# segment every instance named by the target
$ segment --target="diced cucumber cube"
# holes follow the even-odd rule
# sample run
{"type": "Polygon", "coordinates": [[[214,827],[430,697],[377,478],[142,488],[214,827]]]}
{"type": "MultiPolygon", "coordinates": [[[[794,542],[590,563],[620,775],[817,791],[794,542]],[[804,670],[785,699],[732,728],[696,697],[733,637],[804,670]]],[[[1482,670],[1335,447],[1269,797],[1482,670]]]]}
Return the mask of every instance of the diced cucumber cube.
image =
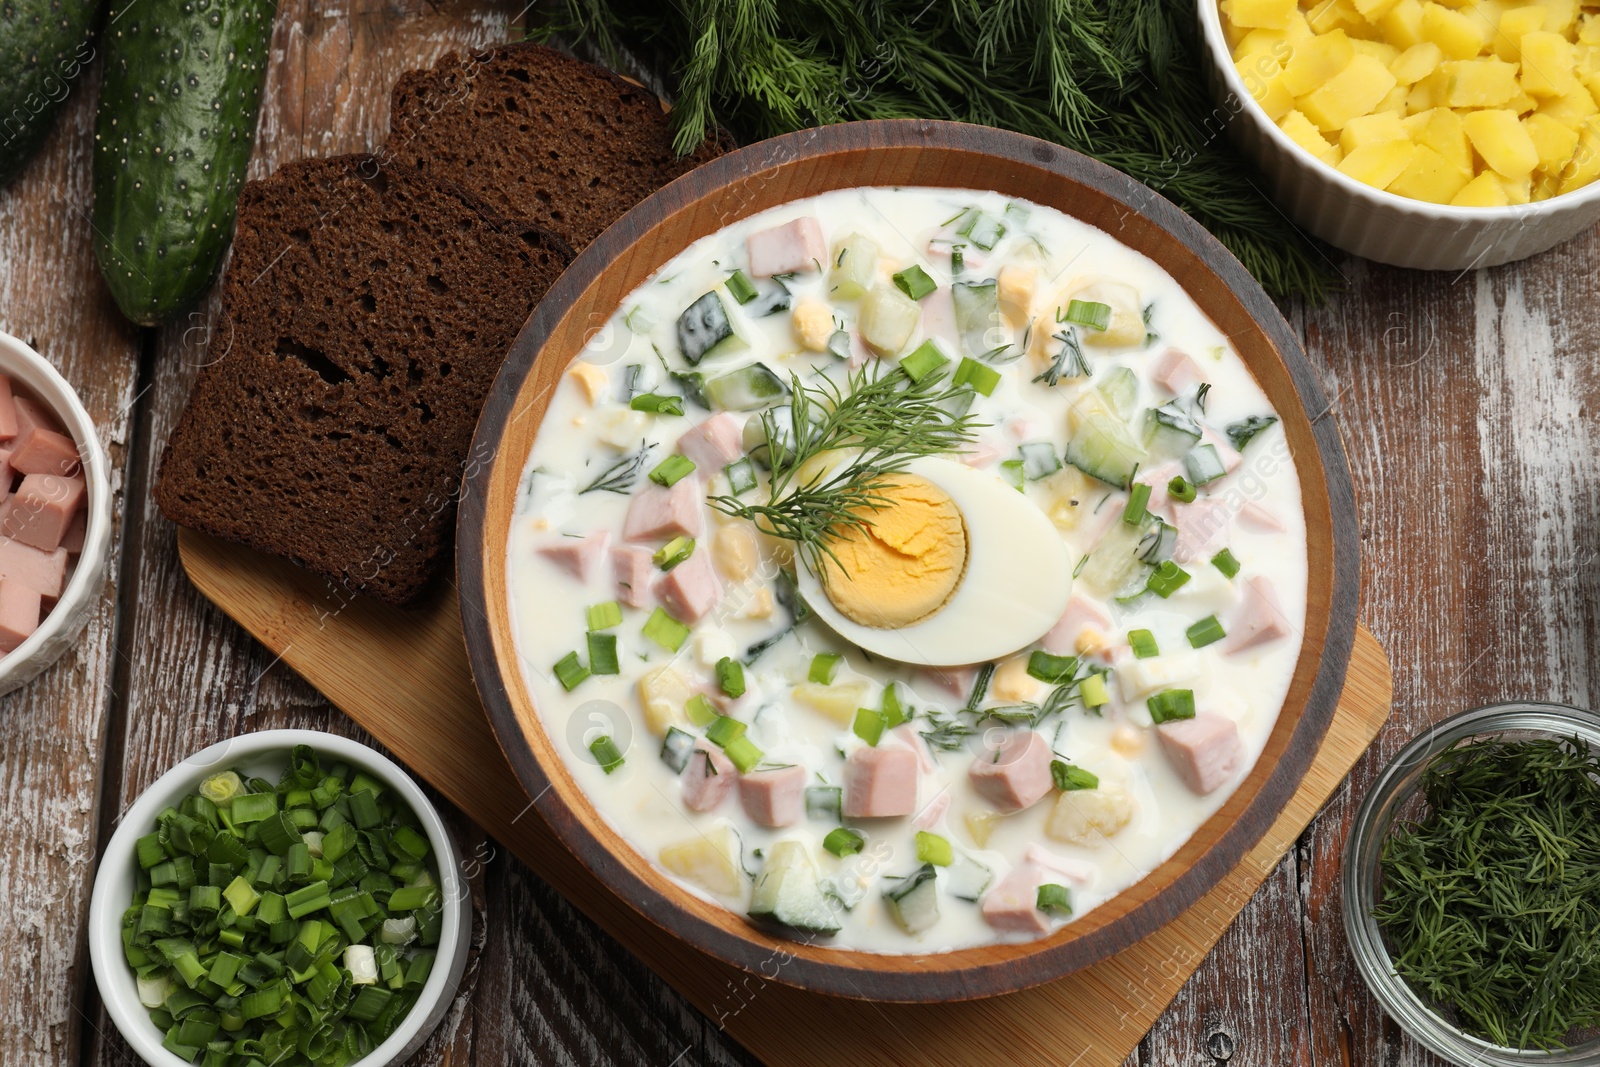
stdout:
{"type": "Polygon", "coordinates": [[[1146,448],[1154,455],[1175,457],[1183,455],[1200,440],[1202,433],[1200,426],[1192,417],[1170,403],[1147,412],[1143,424],[1143,437],[1146,448]]]}
{"type": "Polygon", "coordinates": [[[966,352],[973,357],[983,357],[998,353],[1008,347],[1008,339],[1001,325],[996,281],[991,279],[983,282],[957,282],[952,285],[952,299],[955,322],[966,352]]]}
{"type": "Polygon", "coordinates": [[[1130,419],[1136,410],[1138,396],[1138,381],[1133,371],[1126,367],[1119,367],[1111,371],[1096,383],[1096,387],[1116,414],[1123,419],[1130,419]]]}
{"type": "Polygon", "coordinates": [[[770,407],[787,399],[791,394],[790,387],[774,372],[764,364],[757,362],[709,380],[705,385],[706,395],[715,408],[732,411],[750,411],[770,407]]]}
{"type": "Polygon", "coordinates": [[[993,880],[993,873],[991,869],[964,852],[958,852],[945,872],[946,884],[950,894],[958,899],[975,902],[979,900],[993,880]]]}
{"type": "Polygon", "coordinates": [[[1126,489],[1136,469],[1146,459],[1146,452],[1134,438],[1126,423],[1109,413],[1094,412],[1085,417],[1067,443],[1066,461],[1085,473],[1118,488],[1126,489]]]}
{"type": "Polygon", "coordinates": [[[677,321],[677,333],[681,352],[688,363],[694,366],[707,356],[724,347],[731,348],[743,344],[736,331],[721,298],[715,290],[701,296],[684,311],[677,321]]]}
{"type": "Polygon", "coordinates": [[[831,297],[846,301],[861,299],[875,280],[880,249],[876,242],[858,233],[852,233],[841,241],[835,249],[828,277],[828,290],[831,297]]]}
{"type": "Polygon", "coordinates": [[[1195,447],[1189,451],[1184,460],[1186,474],[1189,481],[1199,487],[1226,475],[1226,468],[1215,446],[1209,443],[1195,447]]]}
{"type": "Polygon", "coordinates": [[[1007,227],[998,219],[977,208],[971,208],[960,218],[957,233],[968,238],[973,245],[986,251],[992,250],[1003,237],[1007,227]]]}
{"type": "Polygon", "coordinates": [[[664,739],[660,755],[662,759],[674,773],[681,773],[687,765],[694,747],[695,739],[693,735],[674,726],[669,728],[664,739]]]}
{"type": "Polygon", "coordinates": [[[1029,481],[1038,481],[1062,469],[1062,464],[1052,443],[1046,441],[1022,443],[1019,447],[1025,478],[1029,481]]]}
{"type": "Polygon", "coordinates": [[[804,845],[796,840],[779,841],[769,850],[754,886],[748,914],[753,918],[769,920],[799,931],[832,934],[840,929],[839,919],[824,893],[816,870],[804,845]]]}
{"type": "Polygon", "coordinates": [[[924,863],[918,870],[902,879],[891,889],[886,892],[884,899],[892,917],[907,934],[918,934],[932,927],[940,918],[938,904],[936,868],[930,863],[924,863]]]}
{"type": "Polygon", "coordinates": [[[901,351],[910,339],[920,319],[921,307],[891,284],[881,283],[874,286],[863,300],[858,326],[863,342],[878,355],[892,355],[901,351]]]}

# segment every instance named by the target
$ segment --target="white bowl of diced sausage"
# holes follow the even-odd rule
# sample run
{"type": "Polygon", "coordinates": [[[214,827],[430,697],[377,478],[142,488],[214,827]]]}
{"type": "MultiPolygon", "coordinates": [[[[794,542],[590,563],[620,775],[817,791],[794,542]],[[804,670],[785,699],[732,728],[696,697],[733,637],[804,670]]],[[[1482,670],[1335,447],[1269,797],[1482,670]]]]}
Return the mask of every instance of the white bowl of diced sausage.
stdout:
{"type": "Polygon", "coordinates": [[[73,389],[47,360],[22,341],[0,331],[0,629],[0,695],[30,682],[75,643],[99,598],[110,544],[111,508],[108,461],[92,421],[73,389]]]}

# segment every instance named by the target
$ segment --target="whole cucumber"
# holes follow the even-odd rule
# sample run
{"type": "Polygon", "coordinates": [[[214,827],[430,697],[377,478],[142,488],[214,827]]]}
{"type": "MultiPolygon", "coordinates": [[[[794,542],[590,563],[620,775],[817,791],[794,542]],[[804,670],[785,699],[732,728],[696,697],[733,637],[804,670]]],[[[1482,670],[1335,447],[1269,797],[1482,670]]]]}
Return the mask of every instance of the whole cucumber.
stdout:
{"type": "Polygon", "coordinates": [[[156,325],[185,309],[208,288],[233,234],[238,195],[251,153],[267,63],[275,5],[269,0],[114,0],[105,32],[106,69],[97,119],[94,164],[94,246],[104,278],[123,313],[141,325],[156,325]]]}
{"type": "Polygon", "coordinates": [[[56,112],[93,56],[92,31],[100,0],[0,0],[0,188],[6,185],[20,171],[51,129],[56,112]]]}

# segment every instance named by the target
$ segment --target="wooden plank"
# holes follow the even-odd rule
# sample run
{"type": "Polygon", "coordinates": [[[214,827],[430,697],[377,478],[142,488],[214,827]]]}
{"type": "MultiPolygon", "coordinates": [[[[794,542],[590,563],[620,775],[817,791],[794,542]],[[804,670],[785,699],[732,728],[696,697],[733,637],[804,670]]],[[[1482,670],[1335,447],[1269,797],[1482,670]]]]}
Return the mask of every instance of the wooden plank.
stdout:
{"type": "MultiPolygon", "coordinates": [[[[86,916],[98,821],[97,795],[115,664],[116,585],[108,582],[79,645],[31,685],[6,697],[0,712],[0,784],[6,828],[0,847],[0,987],[8,991],[0,1007],[0,1056],[8,1063],[58,1064],[77,1060],[80,1030],[77,999],[88,971],[77,934],[86,916]]],[[[39,155],[12,185],[0,192],[0,328],[29,342],[52,362],[79,392],[110,455],[114,516],[120,516],[140,339],[123,321],[103,287],[90,245],[90,157],[97,71],[78,84],[39,155]]],[[[109,574],[115,575],[121,556],[120,528],[114,528],[109,574]]]]}
{"type": "MultiPolygon", "coordinates": [[[[1306,781],[1262,843],[1218,887],[1178,921],[1108,961],[1046,986],[1005,997],[948,1005],[899,1005],[829,999],[779,984],[769,975],[747,975],[690,950],[609,893],[560,845],[530,806],[502,757],[469,681],[451,590],[404,613],[371,600],[329,601],[325,583],[283,561],[186,531],[179,534],[185,565],[198,586],[302,674],[550,882],[686,995],[699,1009],[769,1064],[799,1066],[847,1056],[858,1062],[896,1065],[936,1051],[941,1064],[988,1063],[993,1057],[992,1033],[1023,1034],[1007,1055],[1017,1064],[1053,1064],[1077,1054],[1080,1067],[1120,1064],[1292,843],[1386,717],[1390,689],[1382,651],[1365,631],[1359,633],[1340,719],[1306,781]]],[[[525,1048],[539,1050],[536,1032],[523,1039],[525,1048]]]]}

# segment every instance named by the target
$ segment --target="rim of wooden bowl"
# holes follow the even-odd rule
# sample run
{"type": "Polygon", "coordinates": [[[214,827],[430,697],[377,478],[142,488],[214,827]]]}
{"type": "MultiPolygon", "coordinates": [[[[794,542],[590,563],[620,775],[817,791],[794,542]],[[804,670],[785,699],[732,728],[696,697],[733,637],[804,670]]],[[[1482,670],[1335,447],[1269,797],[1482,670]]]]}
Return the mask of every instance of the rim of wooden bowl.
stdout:
{"type": "Polygon", "coordinates": [[[463,623],[473,674],[502,749],[541,815],[575,856],[643,916],[689,945],[765,979],[844,998],[936,1003],[1003,994],[1058,978],[1124,949],[1178,916],[1218,882],[1263,836],[1304,777],[1336,708],[1354,638],[1359,582],[1354,492],[1345,455],[1322,389],[1293,332],[1258,284],[1219,242],[1170,202],[1118,171],[1051,143],[987,127],[917,120],[887,120],[845,124],[794,133],[739,149],[685,175],[644,200],[582,252],[531,315],[492,388],[466,468],[458,524],[458,566],[463,623]],[[605,824],[571,777],[528,694],[513,646],[506,592],[507,535],[520,475],[555,383],[589,338],[646,277],[693,241],[765,208],[839,187],[917,185],[994,190],[1054,207],[1098,227],[1162,265],[1231,339],[1280,414],[1299,471],[1308,531],[1308,604],[1305,633],[1289,694],[1259,761],[1233,795],[1173,856],[1123,892],[1042,940],[891,956],[787,940],[681,888],[605,824]]]}

